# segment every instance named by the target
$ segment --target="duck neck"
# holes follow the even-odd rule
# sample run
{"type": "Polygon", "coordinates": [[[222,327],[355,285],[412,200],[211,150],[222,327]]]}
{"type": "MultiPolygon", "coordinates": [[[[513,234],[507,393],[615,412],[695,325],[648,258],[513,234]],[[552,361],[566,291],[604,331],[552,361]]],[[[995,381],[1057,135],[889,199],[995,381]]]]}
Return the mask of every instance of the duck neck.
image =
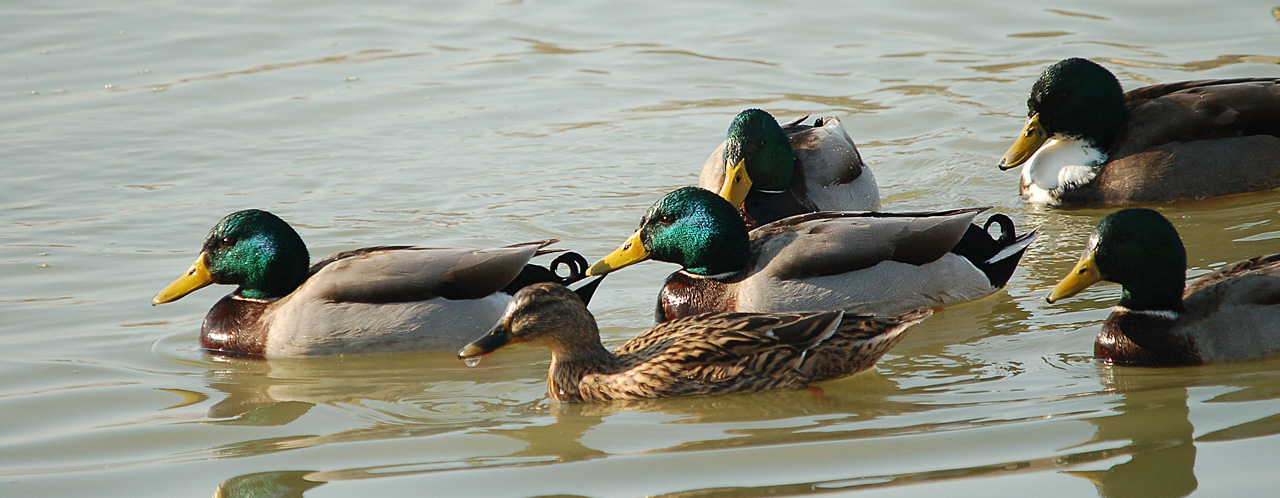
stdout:
{"type": "Polygon", "coordinates": [[[611,374],[622,370],[621,363],[618,358],[597,342],[593,347],[569,352],[562,350],[553,350],[551,364],[549,368],[547,381],[549,395],[557,401],[568,402],[583,401],[584,397],[580,389],[581,382],[585,376],[593,374],[611,374]]]}
{"type": "Polygon", "coordinates": [[[1151,275],[1122,284],[1122,295],[1117,305],[1133,311],[1150,314],[1163,314],[1176,318],[1184,309],[1182,297],[1185,284],[1183,274],[1174,272],[1165,272],[1165,274],[1151,275]]]}
{"type": "MultiPolygon", "coordinates": [[[[551,397],[558,401],[580,401],[584,399],[580,389],[581,382],[585,376],[593,374],[611,374],[622,370],[620,360],[602,345],[598,327],[592,317],[580,328],[574,328],[573,332],[553,337],[547,345],[551,350],[552,358],[548,373],[548,390],[551,397]]],[[[585,306],[580,310],[586,314],[585,306]]]]}
{"type": "Polygon", "coordinates": [[[739,236],[724,237],[723,240],[710,241],[691,255],[685,262],[684,269],[691,273],[702,276],[708,276],[734,272],[740,270],[746,265],[749,246],[745,232],[739,236]]]}

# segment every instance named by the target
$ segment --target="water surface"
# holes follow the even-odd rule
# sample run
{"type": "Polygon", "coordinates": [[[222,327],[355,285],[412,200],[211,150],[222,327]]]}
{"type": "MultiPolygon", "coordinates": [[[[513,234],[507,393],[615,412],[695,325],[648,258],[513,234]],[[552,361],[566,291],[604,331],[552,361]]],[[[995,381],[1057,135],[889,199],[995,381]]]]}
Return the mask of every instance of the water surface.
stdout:
{"type": "MultiPolygon", "coordinates": [[[[1020,204],[1014,174],[993,167],[1022,122],[1028,88],[1042,68],[1061,58],[1084,55],[1110,67],[1128,88],[1151,82],[1280,74],[1280,28],[1265,2],[1080,2],[1044,7],[1018,2],[645,2],[84,2],[16,0],[0,5],[0,142],[0,415],[0,496],[287,496],[792,495],[861,492],[880,495],[1257,496],[1276,489],[1275,455],[1280,449],[1280,361],[1154,370],[1110,367],[1092,362],[1092,340],[1120,289],[1102,284],[1058,305],[1045,305],[1042,295],[1077,258],[1088,230],[1107,210],[1055,211],[1020,204]],[[296,225],[315,257],[375,244],[487,246],[551,238],[594,259],[617,247],[654,199],[693,182],[736,112],[759,106],[784,117],[839,115],[877,175],[886,210],[922,210],[984,205],[1043,232],[1004,293],[945,310],[916,328],[875,370],[805,391],[579,406],[546,401],[544,351],[513,347],[469,370],[447,353],[269,362],[215,358],[196,348],[200,319],[225,289],[205,289],[174,304],[152,308],[149,298],[189,266],[210,226],[231,210],[268,208],[296,225]]],[[[1185,236],[1192,276],[1246,257],[1278,251],[1280,198],[1266,193],[1159,206],[1185,236]]],[[[657,287],[673,267],[649,262],[610,277],[591,306],[612,346],[649,326],[657,287]]]]}

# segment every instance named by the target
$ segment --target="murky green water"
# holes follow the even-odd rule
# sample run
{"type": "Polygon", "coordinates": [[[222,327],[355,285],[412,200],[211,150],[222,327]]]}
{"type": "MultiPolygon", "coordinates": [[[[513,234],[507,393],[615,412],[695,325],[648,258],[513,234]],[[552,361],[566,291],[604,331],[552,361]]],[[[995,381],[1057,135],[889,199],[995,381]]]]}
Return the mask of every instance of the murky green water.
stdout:
{"type": "MultiPolygon", "coordinates": [[[[736,2],[81,2],[16,0],[0,4],[0,258],[0,496],[305,496],[792,495],[862,491],[887,496],[969,495],[1012,496],[1261,496],[1276,490],[1280,426],[1280,361],[1157,370],[1106,367],[1091,362],[1092,338],[1120,289],[1104,284],[1060,305],[1045,305],[1042,296],[1078,255],[1086,232],[1106,210],[1060,212],[1021,206],[1014,175],[993,166],[1021,125],[1027,89],[1044,65],[1071,55],[1100,59],[1129,86],[1158,81],[1280,74],[1280,29],[1266,2],[1076,2],[1048,7],[1008,1],[736,2]],[[206,289],[174,304],[152,308],[149,299],[188,266],[209,227],[227,212],[250,207],[270,209],[297,226],[316,256],[377,244],[488,246],[555,237],[593,259],[616,247],[654,199],[689,183],[735,113],[753,105],[783,116],[839,114],[876,173],[887,210],[917,210],[987,205],[1043,232],[1005,293],[945,310],[918,327],[874,371],[805,391],[586,406],[552,404],[545,400],[546,351],[514,347],[469,370],[448,353],[303,361],[229,361],[204,355],[195,347],[200,319],[225,289],[206,289]]],[[[1267,193],[1162,207],[1184,235],[1194,276],[1244,257],[1280,251],[1280,197],[1267,193]]],[[[650,262],[610,277],[591,306],[612,345],[649,326],[656,287],[674,267],[650,262]]]]}

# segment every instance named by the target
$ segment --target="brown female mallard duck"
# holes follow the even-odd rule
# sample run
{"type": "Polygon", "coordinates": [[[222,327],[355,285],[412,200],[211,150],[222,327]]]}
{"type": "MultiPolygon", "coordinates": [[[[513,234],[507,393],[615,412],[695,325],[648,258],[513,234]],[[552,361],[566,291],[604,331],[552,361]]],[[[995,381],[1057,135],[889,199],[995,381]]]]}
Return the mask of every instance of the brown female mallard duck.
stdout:
{"type": "Polygon", "coordinates": [[[1050,303],[1073,295],[1102,279],[1122,284],[1122,297],[1102,327],[1095,344],[1095,357],[1122,365],[1186,365],[1220,361],[1243,360],[1280,355],[1280,254],[1258,257],[1228,265],[1185,286],[1186,252],[1176,229],[1160,213],[1147,209],[1126,209],[1108,215],[1096,227],[1078,264],[1054,289],[1047,298],[1050,303]]]}
{"type": "Polygon", "coordinates": [[[564,402],[639,399],[686,395],[727,393],[803,387],[811,383],[844,377],[869,368],[903,337],[903,331],[930,315],[932,311],[917,311],[890,318],[854,315],[840,311],[777,314],[711,313],[669,321],[647,330],[610,353],[601,343],[597,322],[574,292],[555,284],[536,284],[518,291],[495,329],[458,351],[461,359],[477,358],[515,341],[551,348],[552,356],[547,388],[552,399],[564,402]]]}
{"type": "Polygon", "coordinates": [[[818,211],[872,211],[881,209],[876,181],[839,119],[833,116],[818,118],[813,125],[802,124],[806,116],[780,126],[773,116],[762,110],[749,108],[735,118],[727,133],[727,138],[706,161],[699,177],[698,186],[717,193],[741,209],[749,229],[793,215],[818,211]]]}
{"type": "Polygon", "coordinates": [[[1022,165],[1021,192],[1027,202],[1069,206],[1151,203],[1272,189],[1280,186],[1280,77],[1189,81],[1154,85],[1123,92],[1115,76],[1103,67],[1086,59],[1074,58],[1057,62],[1043,72],[1028,98],[1029,118],[1016,141],[1003,156],[998,167],[1005,170],[1022,165]]]}
{"type": "MultiPolygon", "coordinates": [[[[171,302],[213,283],[235,285],[239,287],[214,305],[202,323],[201,347],[212,352],[271,357],[454,349],[488,328],[502,313],[512,294],[520,287],[537,281],[563,281],[550,270],[527,263],[556,240],[546,240],[490,249],[423,248],[403,246],[372,247],[337,253],[311,266],[304,240],[283,220],[264,210],[244,210],[227,215],[211,230],[196,261],[186,273],[155,296],[152,305],[171,302]]],[[[586,262],[572,252],[567,257],[586,262]]]]}

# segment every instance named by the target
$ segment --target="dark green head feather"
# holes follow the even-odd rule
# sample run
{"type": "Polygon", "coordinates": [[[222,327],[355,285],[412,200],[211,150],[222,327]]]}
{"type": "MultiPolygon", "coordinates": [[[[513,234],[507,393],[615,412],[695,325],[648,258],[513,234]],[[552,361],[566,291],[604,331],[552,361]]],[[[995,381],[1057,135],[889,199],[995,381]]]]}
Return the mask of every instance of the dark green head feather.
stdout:
{"type": "Polygon", "coordinates": [[[1054,64],[1045,70],[1033,86],[1028,102],[1029,114],[1040,114],[1040,122],[1049,136],[1058,135],[1084,139],[1105,150],[1110,147],[1112,140],[1118,132],[1125,116],[1125,103],[1122,87],[1113,74],[1103,67],[1089,60],[1080,58],[1069,58],[1054,64]]]}
{"type": "Polygon", "coordinates": [[[309,255],[303,240],[285,221],[268,212],[254,209],[240,211],[227,215],[211,230],[204,243],[202,250],[206,255],[206,263],[215,283],[239,285],[238,293],[246,297],[270,299],[281,297],[293,291],[306,279],[309,266],[309,255]]]}
{"type": "Polygon", "coordinates": [[[650,253],[652,259],[679,264],[689,272],[702,275],[711,275],[739,270],[746,264],[749,253],[747,229],[738,212],[730,203],[714,193],[695,187],[684,187],[668,194],[652,206],[642,218],[640,233],[641,242],[650,253]]]}
{"type": "Polygon", "coordinates": [[[1133,309],[1182,311],[1182,293],[1185,287],[1186,253],[1178,233],[1169,221],[1158,212],[1148,209],[1126,209],[1110,214],[1098,224],[1089,240],[1087,249],[1094,252],[1095,261],[1103,279],[1121,284],[1123,289],[1120,305],[1133,309]]]}
{"type": "Polygon", "coordinates": [[[725,156],[724,160],[727,165],[733,165],[745,159],[747,173],[753,184],[753,190],[785,190],[790,184],[794,171],[794,155],[789,139],[777,122],[769,113],[758,109],[747,109],[736,116],[727,133],[725,156]]]}

